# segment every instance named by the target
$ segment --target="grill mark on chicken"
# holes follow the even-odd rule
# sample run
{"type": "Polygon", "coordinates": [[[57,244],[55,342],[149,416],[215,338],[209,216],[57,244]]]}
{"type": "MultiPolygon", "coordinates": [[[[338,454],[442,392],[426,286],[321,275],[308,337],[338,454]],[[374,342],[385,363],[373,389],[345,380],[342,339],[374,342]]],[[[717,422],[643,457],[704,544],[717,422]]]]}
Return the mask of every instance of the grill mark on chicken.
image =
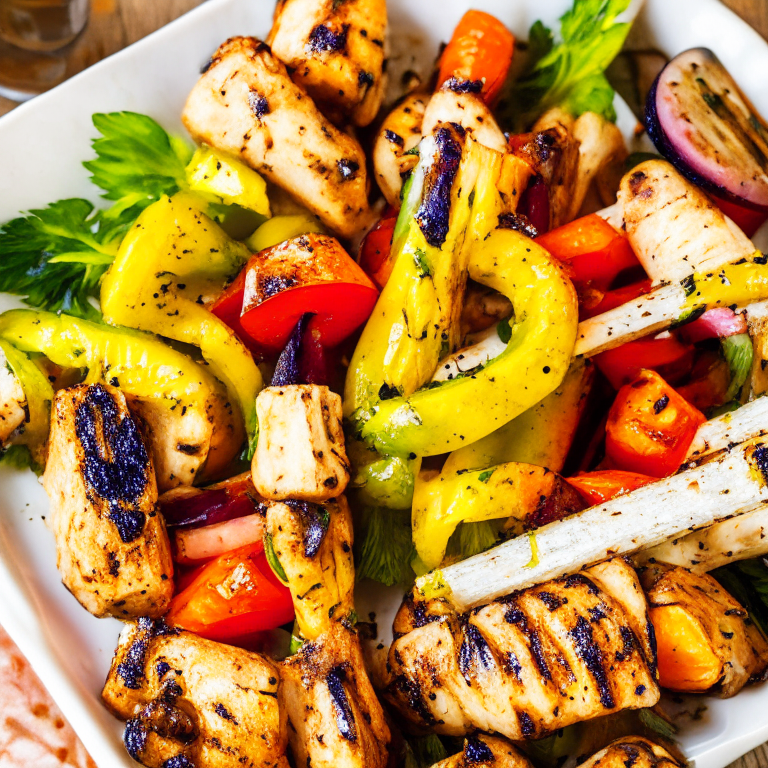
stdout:
{"type": "Polygon", "coordinates": [[[469,80],[452,77],[444,83],[442,87],[457,93],[472,93],[477,94],[482,90],[483,84],[482,80],[469,80]]]}
{"type": "Polygon", "coordinates": [[[248,99],[251,110],[255,116],[259,119],[270,112],[269,104],[267,98],[259,93],[255,90],[251,89],[248,95],[248,99]]]}
{"type": "MultiPolygon", "coordinates": [[[[160,636],[177,634],[177,630],[168,627],[162,619],[154,620],[148,617],[143,617],[137,620],[137,634],[126,653],[124,661],[117,665],[117,673],[122,680],[125,687],[134,690],[139,690],[144,680],[144,667],[147,650],[153,638],[160,636]]],[[[165,662],[161,662],[157,667],[158,677],[162,678],[171,667],[165,662]],[[163,665],[161,674],[161,663],[163,665]]]]}
{"type": "Polygon", "coordinates": [[[568,633],[574,641],[578,652],[596,682],[600,695],[601,704],[607,708],[613,708],[615,704],[606,672],[603,663],[603,654],[594,639],[592,628],[583,616],[579,616],[575,628],[568,633]]]}
{"type": "Polygon", "coordinates": [[[494,762],[495,758],[493,753],[486,743],[479,738],[477,734],[471,734],[465,741],[463,754],[465,763],[469,764],[490,763],[494,762]]]}
{"type": "Polygon", "coordinates": [[[311,31],[309,37],[309,47],[312,52],[319,52],[323,51],[334,52],[339,52],[346,48],[349,25],[343,24],[340,32],[335,32],[327,26],[321,24],[314,27],[311,31]]]}
{"type": "Polygon", "coordinates": [[[308,558],[314,558],[319,551],[329,527],[330,515],[325,508],[307,501],[297,500],[285,500],[285,504],[299,514],[303,527],[303,536],[304,556],[308,558]]]}
{"type": "Polygon", "coordinates": [[[356,178],[356,175],[359,170],[360,166],[356,161],[345,158],[343,158],[337,161],[337,166],[342,182],[350,181],[356,178]]]}
{"type": "Polygon", "coordinates": [[[525,615],[515,602],[511,601],[505,612],[505,621],[516,626],[526,637],[533,657],[541,675],[548,681],[552,681],[552,676],[546,661],[540,636],[536,631],[530,628],[525,615]]]}
{"type": "Polygon", "coordinates": [[[464,130],[459,124],[451,123],[449,127],[441,127],[435,132],[436,156],[425,177],[422,201],[415,217],[428,243],[434,247],[440,247],[445,241],[449,228],[451,192],[459,168],[462,151],[461,142],[464,136],[464,130]]]}
{"type": "Polygon", "coordinates": [[[83,402],[78,406],[75,417],[76,434],[82,446],[85,458],[83,471],[86,487],[107,502],[110,508],[109,518],[116,526],[123,542],[130,543],[140,536],[146,521],[146,515],[134,505],[146,489],[149,458],[136,424],[132,418],[119,419],[117,406],[112,396],[101,384],[91,387],[83,402]]]}
{"type": "Polygon", "coordinates": [[[466,622],[462,628],[463,638],[459,651],[458,660],[459,669],[467,682],[471,686],[471,677],[472,667],[478,662],[486,671],[495,665],[495,659],[488,644],[476,626],[466,622]]]}
{"type": "Polygon", "coordinates": [[[539,234],[537,229],[524,214],[516,213],[504,213],[499,215],[497,227],[503,229],[509,229],[520,232],[531,238],[536,238],[539,234]]]}
{"type": "Polygon", "coordinates": [[[163,763],[162,768],[195,768],[195,764],[185,755],[179,754],[170,758],[163,763]]]}
{"type": "Polygon", "coordinates": [[[146,729],[164,738],[172,739],[186,745],[190,744],[197,738],[198,734],[194,721],[186,712],[161,699],[155,699],[147,704],[142,711],[139,719],[146,729]]]}
{"type": "Polygon", "coordinates": [[[354,716],[343,684],[346,678],[346,672],[343,665],[338,665],[329,672],[326,678],[326,683],[330,693],[334,708],[338,730],[345,739],[353,743],[357,741],[357,731],[354,716]]]}
{"type": "Polygon", "coordinates": [[[149,731],[147,727],[138,719],[134,718],[127,721],[124,731],[123,740],[126,749],[130,756],[138,762],[141,762],[141,755],[146,747],[149,731]]]}

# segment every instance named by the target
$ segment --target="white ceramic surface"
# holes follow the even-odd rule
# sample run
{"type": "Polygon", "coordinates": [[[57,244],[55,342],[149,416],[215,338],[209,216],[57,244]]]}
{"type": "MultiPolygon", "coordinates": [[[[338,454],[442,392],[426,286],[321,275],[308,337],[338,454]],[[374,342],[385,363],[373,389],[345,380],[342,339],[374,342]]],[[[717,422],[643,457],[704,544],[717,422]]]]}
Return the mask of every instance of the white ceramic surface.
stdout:
{"type": "MultiPolygon", "coordinates": [[[[273,0],[211,0],[172,24],[0,119],[0,222],[15,216],[19,210],[42,206],[59,198],[80,196],[97,199],[80,162],[91,156],[90,139],[95,135],[89,118],[93,112],[127,109],[150,114],[170,130],[181,132],[180,109],[202,66],[221,41],[234,34],[265,34],[270,24],[273,0]]],[[[0,621],[23,650],[101,768],[135,767],[120,744],[121,726],[100,706],[99,695],[119,629],[116,620],[96,620],[84,611],[61,585],[55,567],[53,538],[42,521],[48,507],[45,493],[30,473],[1,469],[0,484],[0,621]]],[[[647,0],[633,38],[672,54],[693,46],[708,45],[719,55],[762,113],[768,116],[768,44],[715,0],[647,0]]],[[[495,13],[523,38],[532,22],[539,17],[551,25],[570,2],[562,0],[389,0],[393,45],[392,73],[430,64],[440,41],[448,39],[455,23],[469,4],[495,13]]],[[[730,702],[709,701],[703,718],[685,728],[680,740],[698,768],[720,768],[768,738],[768,685],[750,688],[730,702]]],[[[8,297],[0,297],[0,310],[18,304],[8,297]]]]}

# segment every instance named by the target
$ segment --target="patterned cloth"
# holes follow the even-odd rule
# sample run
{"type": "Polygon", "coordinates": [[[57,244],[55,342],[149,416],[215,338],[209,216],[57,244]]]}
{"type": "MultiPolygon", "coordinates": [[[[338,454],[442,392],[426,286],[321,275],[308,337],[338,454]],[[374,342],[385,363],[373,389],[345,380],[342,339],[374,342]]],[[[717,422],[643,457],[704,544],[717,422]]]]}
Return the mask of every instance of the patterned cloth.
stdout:
{"type": "Polygon", "coordinates": [[[14,643],[0,626],[0,768],[96,768],[95,764],[35,674],[14,643]]]}

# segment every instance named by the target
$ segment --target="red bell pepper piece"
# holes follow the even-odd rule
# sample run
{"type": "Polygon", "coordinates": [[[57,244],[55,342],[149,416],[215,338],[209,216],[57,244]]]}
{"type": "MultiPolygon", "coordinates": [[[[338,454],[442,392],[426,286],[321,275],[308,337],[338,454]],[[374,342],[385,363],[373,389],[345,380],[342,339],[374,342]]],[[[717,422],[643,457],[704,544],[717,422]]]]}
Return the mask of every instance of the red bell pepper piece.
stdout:
{"type": "Polygon", "coordinates": [[[737,226],[749,237],[751,238],[755,233],[768,219],[768,210],[761,208],[752,208],[713,196],[713,200],[725,215],[732,219],[737,226]]]}
{"type": "Polygon", "coordinates": [[[604,503],[614,498],[656,481],[656,478],[641,474],[619,470],[602,470],[585,473],[581,473],[574,477],[568,478],[567,482],[576,488],[586,503],[592,506],[604,503]]]}
{"type": "Polygon", "coordinates": [[[652,284],[651,279],[645,279],[604,293],[601,300],[589,307],[580,306],[580,320],[591,318],[601,314],[631,301],[650,292],[652,284]]]}
{"type": "Polygon", "coordinates": [[[694,347],[683,343],[673,336],[658,339],[646,338],[628,342],[619,347],[598,354],[593,359],[597,367],[606,377],[615,390],[635,379],[642,370],[649,369],[657,372],[665,379],[674,383],[680,381],[692,370],[694,359],[694,347]]]}
{"type": "Polygon", "coordinates": [[[606,291],[620,273],[626,270],[639,267],[640,263],[632,250],[626,237],[596,214],[590,214],[538,237],[537,242],[550,252],[550,254],[570,267],[573,281],[576,285],[588,286],[606,291]]]}
{"type": "Polygon", "coordinates": [[[392,271],[394,264],[391,258],[391,246],[398,213],[394,208],[388,206],[382,217],[368,233],[363,240],[360,247],[358,259],[359,264],[380,290],[383,289],[392,271]]]}
{"type": "Polygon", "coordinates": [[[238,277],[211,306],[211,311],[235,330],[245,343],[260,353],[277,353],[283,348],[302,315],[309,312],[314,315],[307,328],[319,333],[318,341],[325,347],[334,347],[354,332],[369,316],[378,297],[378,290],[361,268],[332,237],[311,233],[291,239],[255,254],[238,277]]]}
{"type": "Polygon", "coordinates": [[[440,86],[452,77],[465,81],[482,81],[481,97],[488,104],[493,104],[505,81],[514,54],[515,38],[501,22],[490,14],[476,10],[468,10],[461,19],[441,56],[437,86],[440,86]]]}
{"type": "Polygon", "coordinates": [[[282,585],[271,569],[263,552],[263,545],[259,542],[222,555],[199,568],[188,585],[172,599],[166,619],[169,625],[184,628],[209,639],[225,642],[243,641],[260,632],[278,627],[292,620],[294,615],[290,591],[282,585]]]}
{"type": "Polygon", "coordinates": [[[609,412],[606,428],[606,456],[612,467],[632,472],[637,472],[653,477],[663,477],[674,473],[683,461],[697,430],[706,420],[705,416],[682,397],[657,372],[645,370],[632,382],[621,388],[609,412]]]}

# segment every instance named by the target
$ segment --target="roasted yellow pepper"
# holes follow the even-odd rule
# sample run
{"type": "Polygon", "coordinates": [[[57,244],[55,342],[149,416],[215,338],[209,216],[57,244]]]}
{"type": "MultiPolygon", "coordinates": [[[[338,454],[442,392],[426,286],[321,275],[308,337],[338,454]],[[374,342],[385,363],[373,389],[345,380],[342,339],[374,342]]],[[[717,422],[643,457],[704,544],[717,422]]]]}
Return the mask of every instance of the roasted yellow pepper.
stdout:
{"type": "Polygon", "coordinates": [[[541,496],[548,496],[556,475],[543,467],[520,463],[506,463],[486,470],[451,473],[443,472],[433,478],[417,477],[413,495],[412,526],[413,540],[419,557],[426,568],[431,569],[441,564],[450,537],[460,523],[474,523],[509,517],[519,520],[522,524],[540,503],[541,496]]]}
{"type": "Polygon", "coordinates": [[[311,233],[328,234],[319,219],[310,213],[305,214],[277,215],[262,224],[245,242],[249,249],[255,253],[301,235],[311,233]]]}
{"type": "Polygon", "coordinates": [[[0,338],[0,350],[4,356],[6,364],[18,381],[24,394],[26,417],[25,422],[11,440],[11,444],[27,446],[33,461],[38,466],[44,465],[50,418],[50,410],[53,397],[53,388],[42,370],[22,351],[5,339],[0,338]]]}
{"type": "Polygon", "coordinates": [[[573,439],[593,373],[592,364],[580,359],[574,361],[559,387],[541,401],[489,435],[474,443],[451,453],[443,466],[442,473],[449,474],[468,469],[483,469],[507,462],[520,462],[545,467],[555,472],[561,472],[573,439]]]}
{"type": "Polygon", "coordinates": [[[427,456],[451,451],[479,440],[534,405],[559,386],[568,368],[575,342],[578,319],[575,290],[560,267],[552,261],[547,252],[524,235],[509,229],[495,229],[482,239],[473,241],[470,247],[469,274],[472,279],[497,290],[508,297],[513,304],[515,321],[510,339],[504,351],[488,363],[466,375],[418,390],[409,397],[397,397],[377,402],[364,417],[360,430],[362,437],[386,454],[427,456]]]}
{"type": "Polygon", "coordinates": [[[249,257],[248,248],[230,238],[202,212],[196,198],[188,193],[179,193],[172,198],[164,198],[145,210],[123,240],[117,256],[104,278],[101,293],[101,307],[106,322],[158,333],[168,338],[197,346],[216,377],[222,381],[243,414],[250,445],[255,446],[258,429],[255,406],[256,396],[263,386],[262,376],[250,352],[226,324],[206,309],[206,302],[216,296],[239,271],[249,257]]]}
{"type": "Polygon", "coordinates": [[[737,305],[742,306],[765,299],[768,294],[768,268],[765,255],[758,251],[749,260],[727,265],[707,273],[697,273],[681,282],[686,292],[686,314],[716,307],[737,305]]]}

